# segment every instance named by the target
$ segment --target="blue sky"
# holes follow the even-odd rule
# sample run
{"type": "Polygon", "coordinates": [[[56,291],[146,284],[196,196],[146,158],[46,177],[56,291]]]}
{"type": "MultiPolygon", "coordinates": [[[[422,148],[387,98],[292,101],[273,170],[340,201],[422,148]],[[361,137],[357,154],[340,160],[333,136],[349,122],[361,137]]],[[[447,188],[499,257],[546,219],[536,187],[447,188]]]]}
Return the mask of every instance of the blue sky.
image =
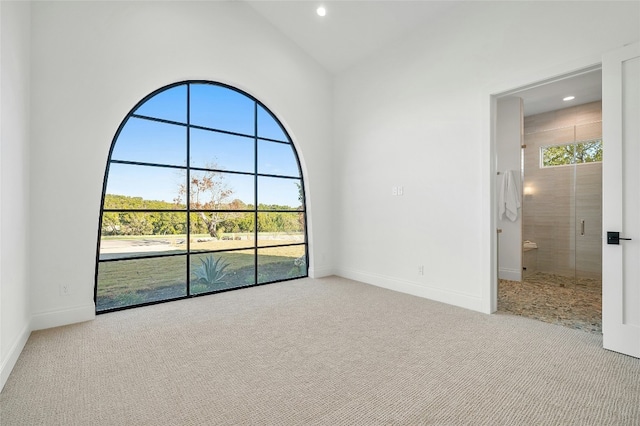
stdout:
{"type": "MultiPolygon", "coordinates": [[[[190,113],[192,124],[245,134],[249,136],[238,136],[212,131],[192,128],[188,130],[186,126],[130,117],[119,135],[114,147],[111,159],[175,166],[185,166],[187,154],[187,132],[190,131],[191,166],[253,173],[254,167],[254,101],[243,94],[224,87],[205,84],[191,84],[190,113]]],[[[128,165],[113,163],[110,168],[106,193],[131,196],[140,196],[145,199],[160,200],[171,202],[178,196],[178,188],[184,183],[186,174],[184,170],[172,168],[128,165]]],[[[187,92],[185,84],[156,94],[135,110],[135,114],[174,121],[186,124],[187,110],[186,106],[187,92]]],[[[258,140],[258,173],[300,177],[292,145],[262,140],[258,140]]],[[[259,203],[298,206],[298,179],[282,179],[259,177],[259,203]]],[[[238,198],[247,203],[254,203],[253,186],[253,177],[222,172],[219,176],[235,191],[230,199],[238,198]]],[[[265,109],[258,105],[258,136],[284,141],[288,140],[278,124],[265,109]]]]}

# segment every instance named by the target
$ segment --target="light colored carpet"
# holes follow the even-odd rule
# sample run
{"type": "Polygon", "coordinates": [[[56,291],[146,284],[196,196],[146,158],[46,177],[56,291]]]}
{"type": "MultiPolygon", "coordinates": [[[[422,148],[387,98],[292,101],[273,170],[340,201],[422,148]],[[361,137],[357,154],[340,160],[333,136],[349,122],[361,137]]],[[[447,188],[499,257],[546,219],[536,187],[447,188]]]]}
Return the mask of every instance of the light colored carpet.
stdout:
{"type": "Polygon", "coordinates": [[[0,395],[0,424],[4,425],[377,425],[381,424],[468,425],[640,425],[640,360],[601,349],[601,336],[511,315],[486,315],[338,278],[304,279],[102,315],[94,321],[33,333],[0,395]]]}

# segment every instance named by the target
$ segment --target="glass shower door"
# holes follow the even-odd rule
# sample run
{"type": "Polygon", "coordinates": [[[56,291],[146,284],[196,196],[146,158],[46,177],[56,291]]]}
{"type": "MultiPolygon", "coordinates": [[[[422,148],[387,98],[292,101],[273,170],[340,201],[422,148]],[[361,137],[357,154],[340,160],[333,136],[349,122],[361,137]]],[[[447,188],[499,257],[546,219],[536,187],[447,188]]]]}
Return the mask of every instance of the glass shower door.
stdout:
{"type": "Polygon", "coordinates": [[[601,276],[602,194],[602,167],[601,122],[540,131],[525,135],[526,149],[524,167],[523,238],[537,244],[537,260],[536,271],[546,275],[546,279],[555,281],[559,284],[575,284],[583,278],[600,280],[601,276]]]}
{"type": "MultiPolygon", "coordinates": [[[[523,239],[535,243],[537,261],[534,268],[537,280],[554,281],[558,286],[569,280],[573,280],[575,273],[576,248],[575,241],[575,168],[572,164],[574,155],[571,145],[574,139],[574,128],[570,127],[548,130],[536,131],[525,135],[524,178],[523,227],[523,239]]],[[[531,272],[527,271],[526,275],[531,276],[531,272]]]]}
{"type": "Polygon", "coordinates": [[[522,305],[514,312],[523,312],[536,319],[595,332],[601,331],[602,289],[602,147],[599,103],[580,105],[580,114],[568,109],[525,118],[525,128],[523,158],[523,192],[522,215],[523,256],[522,305]]]}
{"type": "Polygon", "coordinates": [[[602,132],[601,121],[575,126],[576,140],[575,189],[576,247],[575,255],[576,277],[576,284],[586,286],[596,286],[599,292],[601,288],[602,268],[602,144],[601,136],[602,132]]]}

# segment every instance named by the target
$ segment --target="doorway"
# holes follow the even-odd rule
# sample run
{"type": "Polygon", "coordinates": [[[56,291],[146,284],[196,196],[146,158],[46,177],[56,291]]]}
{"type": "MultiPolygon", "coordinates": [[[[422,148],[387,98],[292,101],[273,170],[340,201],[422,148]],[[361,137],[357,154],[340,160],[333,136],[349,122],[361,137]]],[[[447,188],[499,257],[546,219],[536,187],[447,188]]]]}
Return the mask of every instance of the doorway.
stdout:
{"type": "MultiPolygon", "coordinates": [[[[602,271],[601,246],[602,224],[602,156],[601,73],[598,68],[529,89],[511,93],[508,98],[521,98],[521,132],[519,144],[506,150],[518,149],[520,163],[516,174],[520,211],[509,222],[503,217],[498,218],[498,226],[502,231],[498,236],[498,258],[509,265],[498,265],[498,312],[519,315],[594,333],[602,333],[602,271]],[[515,252],[509,257],[505,250],[515,252]],[[574,99],[562,100],[571,95],[574,99]]],[[[497,151],[498,155],[513,156],[503,149],[497,151]]]]}

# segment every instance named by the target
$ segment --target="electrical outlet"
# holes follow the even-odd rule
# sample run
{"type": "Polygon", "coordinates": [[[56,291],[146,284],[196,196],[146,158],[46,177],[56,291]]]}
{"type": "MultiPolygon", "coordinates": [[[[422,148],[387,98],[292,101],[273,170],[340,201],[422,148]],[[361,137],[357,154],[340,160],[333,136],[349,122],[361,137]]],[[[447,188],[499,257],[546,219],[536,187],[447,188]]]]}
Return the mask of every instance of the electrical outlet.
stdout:
{"type": "Polygon", "coordinates": [[[398,194],[398,187],[394,187],[396,186],[392,187],[392,194],[393,196],[397,196],[398,194]]]}
{"type": "Polygon", "coordinates": [[[403,186],[399,186],[397,190],[397,194],[398,196],[402,196],[403,194],[403,186]]]}
{"type": "Polygon", "coordinates": [[[421,264],[418,268],[418,274],[420,275],[424,275],[424,266],[422,265],[421,264]]]}
{"type": "Polygon", "coordinates": [[[65,296],[69,295],[70,293],[70,285],[68,284],[60,284],[60,295],[65,296]]]}

